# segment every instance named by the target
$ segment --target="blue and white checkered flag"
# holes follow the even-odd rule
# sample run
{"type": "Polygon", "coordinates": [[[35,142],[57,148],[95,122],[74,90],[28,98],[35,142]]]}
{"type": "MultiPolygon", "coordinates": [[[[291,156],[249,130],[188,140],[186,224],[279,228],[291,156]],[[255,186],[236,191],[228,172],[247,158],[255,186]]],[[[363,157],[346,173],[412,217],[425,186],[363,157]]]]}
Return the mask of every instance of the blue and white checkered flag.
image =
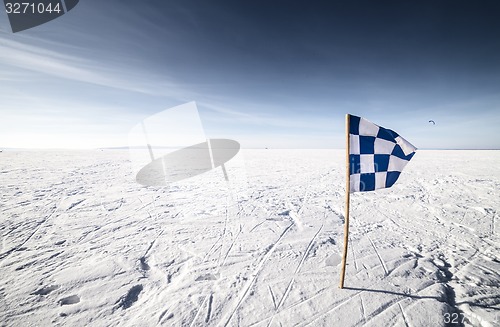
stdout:
{"type": "Polygon", "coordinates": [[[349,148],[350,192],[357,192],[372,191],[378,189],[391,187],[397,180],[401,172],[406,165],[415,153],[417,147],[415,147],[392,130],[381,127],[363,118],[351,115],[349,115],[349,148]]]}

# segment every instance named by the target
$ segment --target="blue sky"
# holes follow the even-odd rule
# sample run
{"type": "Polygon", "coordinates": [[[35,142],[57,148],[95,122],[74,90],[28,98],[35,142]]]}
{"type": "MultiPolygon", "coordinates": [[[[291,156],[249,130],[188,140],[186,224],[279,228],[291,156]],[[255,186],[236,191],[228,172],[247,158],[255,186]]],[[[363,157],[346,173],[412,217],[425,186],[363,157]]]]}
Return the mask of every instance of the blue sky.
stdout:
{"type": "Polygon", "coordinates": [[[136,123],[155,113],[186,102],[196,100],[207,136],[233,138],[245,147],[340,148],[344,146],[344,114],[350,113],[364,117],[384,127],[393,129],[419,148],[500,148],[500,20],[500,4],[496,1],[420,1],[412,3],[399,1],[334,1],[313,3],[282,1],[112,1],[82,0],[71,12],[46,24],[15,34],[11,32],[6,13],[0,14],[0,147],[57,148],[111,147],[127,145],[127,133],[136,123]]]}

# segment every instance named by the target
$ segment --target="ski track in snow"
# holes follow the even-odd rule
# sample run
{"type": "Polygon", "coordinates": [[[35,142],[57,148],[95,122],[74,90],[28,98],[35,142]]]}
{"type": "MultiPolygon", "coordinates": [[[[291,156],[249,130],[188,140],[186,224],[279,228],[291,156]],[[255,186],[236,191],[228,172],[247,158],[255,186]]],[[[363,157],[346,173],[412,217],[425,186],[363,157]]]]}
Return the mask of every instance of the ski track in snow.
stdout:
{"type": "Polygon", "coordinates": [[[235,313],[242,304],[246,297],[250,289],[253,285],[256,280],[259,273],[268,259],[273,253],[281,240],[290,229],[293,225],[293,223],[286,228],[279,237],[269,248],[260,261],[256,268],[252,273],[250,279],[241,290],[240,295],[233,309],[231,309],[227,318],[223,318],[224,324],[223,322],[224,327],[228,325],[235,313]]]}
{"type": "Polygon", "coordinates": [[[381,257],[379,252],[373,242],[371,238],[369,236],[368,239],[369,240],[372,247],[377,256],[377,257],[383,268],[386,276],[389,274],[388,270],[384,261],[381,257]]]}
{"type": "Polygon", "coordinates": [[[226,163],[229,185],[219,169],[167,187],[143,187],[133,182],[127,151],[105,150],[101,151],[5,151],[0,154],[0,276],[0,324],[11,326],[37,325],[106,326],[373,326],[496,326],[500,317],[500,243],[497,233],[500,180],[500,151],[418,151],[392,189],[351,195],[351,225],[345,289],[338,289],[340,258],[343,244],[344,152],[340,150],[243,150],[238,156],[245,159],[245,168],[226,163]],[[464,323],[446,324],[445,314],[456,315],[464,323]],[[468,163],[471,157],[478,158],[474,165],[468,163]],[[242,171],[246,174],[244,180],[238,178],[242,171]]]}

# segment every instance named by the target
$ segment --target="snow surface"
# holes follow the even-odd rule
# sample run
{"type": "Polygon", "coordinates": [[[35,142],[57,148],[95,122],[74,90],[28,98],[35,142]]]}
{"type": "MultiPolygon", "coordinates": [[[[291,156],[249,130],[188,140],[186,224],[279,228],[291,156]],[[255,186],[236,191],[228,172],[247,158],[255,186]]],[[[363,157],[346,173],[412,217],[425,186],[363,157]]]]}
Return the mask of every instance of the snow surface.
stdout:
{"type": "Polygon", "coordinates": [[[0,326],[39,326],[56,325],[81,326],[340,326],[498,326],[500,319],[499,259],[500,151],[418,151],[392,189],[352,194],[349,251],[345,289],[339,289],[339,273],[343,240],[345,166],[343,150],[242,150],[238,156],[244,164],[243,179],[241,169],[228,169],[231,183],[227,185],[220,168],[168,187],[144,187],[134,182],[127,151],[4,151],[0,156],[0,326]]]}

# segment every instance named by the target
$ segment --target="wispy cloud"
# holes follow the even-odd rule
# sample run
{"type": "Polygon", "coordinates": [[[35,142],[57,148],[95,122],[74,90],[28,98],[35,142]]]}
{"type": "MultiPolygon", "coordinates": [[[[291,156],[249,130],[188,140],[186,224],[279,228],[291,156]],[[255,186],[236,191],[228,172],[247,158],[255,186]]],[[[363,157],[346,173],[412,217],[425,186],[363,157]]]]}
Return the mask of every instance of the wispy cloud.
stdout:
{"type": "Polygon", "coordinates": [[[258,104],[247,103],[243,105],[242,103],[233,102],[232,105],[236,107],[240,106],[244,108],[243,111],[228,108],[227,105],[220,105],[207,101],[199,101],[199,105],[212,111],[214,115],[207,115],[207,119],[222,122],[236,122],[245,125],[255,125],[295,129],[299,129],[299,134],[301,129],[306,129],[331,130],[332,124],[332,120],[324,115],[319,115],[309,114],[307,118],[303,117],[301,118],[299,114],[291,114],[285,110],[269,105],[264,108],[258,104]],[[268,113],[261,113],[265,111],[268,113]],[[252,105],[255,107],[253,110],[252,105]]]}
{"type": "MultiPolygon", "coordinates": [[[[31,45],[0,37],[0,62],[5,66],[14,67],[64,79],[92,84],[101,86],[150,95],[177,96],[184,97],[188,92],[165,76],[153,75],[149,72],[141,72],[130,67],[125,71],[107,58],[95,58],[91,60],[80,56],[67,54],[63,51],[58,52],[39,46],[31,45]]],[[[2,80],[7,81],[18,78],[13,73],[8,76],[1,76],[2,80]]],[[[64,49],[64,45],[59,44],[58,47],[64,49]]],[[[73,48],[71,52],[79,51],[73,48]]]]}

